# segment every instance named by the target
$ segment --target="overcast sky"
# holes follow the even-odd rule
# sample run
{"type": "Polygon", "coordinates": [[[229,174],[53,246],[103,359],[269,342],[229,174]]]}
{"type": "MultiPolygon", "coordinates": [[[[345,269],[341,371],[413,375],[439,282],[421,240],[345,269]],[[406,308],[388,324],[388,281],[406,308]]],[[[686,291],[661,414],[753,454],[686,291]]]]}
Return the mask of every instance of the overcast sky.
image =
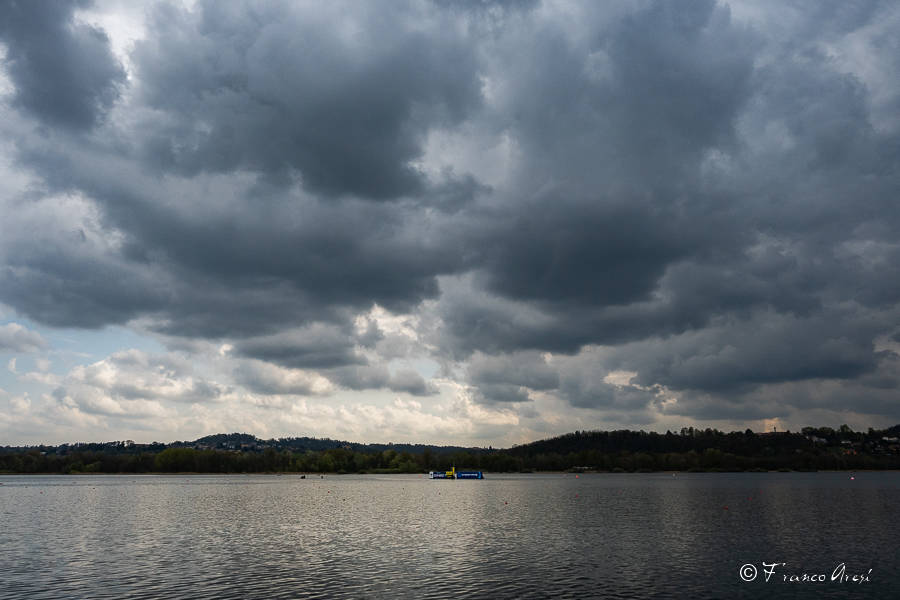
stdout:
{"type": "Polygon", "coordinates": [[[580,429],[797,428],[807,425],[881,427],[900,422],[900,7],[896,2],[375,2],[34,2],[2,0],[0,15],[0,444],[129,439],[169,441],[234,430],[259,435],[506,446],[580,429]]]}

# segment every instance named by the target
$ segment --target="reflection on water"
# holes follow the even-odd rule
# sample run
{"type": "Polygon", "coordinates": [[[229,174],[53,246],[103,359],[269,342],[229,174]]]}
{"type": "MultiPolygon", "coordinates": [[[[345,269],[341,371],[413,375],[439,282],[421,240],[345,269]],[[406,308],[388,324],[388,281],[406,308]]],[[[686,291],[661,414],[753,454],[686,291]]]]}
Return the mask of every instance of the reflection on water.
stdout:
{"type": "Polygon", "coordinates": [[[295,476],[0,476],[0,599],[80,598],[571,598],[900,597],[900,473],[860,473],[853,481],[844,473],[773,473],[759,474],[632,474],[491,476],[483,481],[440,481],[417,476],[344,476],[302,480],[295,476]],[[843,561],[849,574],[873,570],[868,583],[788,583],[780,574],[830,573],[843,561]],[[761,577],[747,584],[738,577],[739,568],[746,563],[757,565],[761,577]],[[762,581],[762,562],[787,562],[768,583],[762,581]]]}

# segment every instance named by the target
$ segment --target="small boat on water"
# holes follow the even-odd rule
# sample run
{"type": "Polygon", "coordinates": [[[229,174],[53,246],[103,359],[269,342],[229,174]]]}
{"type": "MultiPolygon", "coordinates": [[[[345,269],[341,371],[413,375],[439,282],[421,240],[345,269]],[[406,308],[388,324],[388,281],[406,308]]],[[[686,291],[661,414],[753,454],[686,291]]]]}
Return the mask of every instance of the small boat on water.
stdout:
{"type": "Polygon", "coordinates": [[[430,471],[428,475],[430,479],[483,479],[484,477],[482,471],[456,471],[455,467],[453,467],[448,471],[430,471]]]}

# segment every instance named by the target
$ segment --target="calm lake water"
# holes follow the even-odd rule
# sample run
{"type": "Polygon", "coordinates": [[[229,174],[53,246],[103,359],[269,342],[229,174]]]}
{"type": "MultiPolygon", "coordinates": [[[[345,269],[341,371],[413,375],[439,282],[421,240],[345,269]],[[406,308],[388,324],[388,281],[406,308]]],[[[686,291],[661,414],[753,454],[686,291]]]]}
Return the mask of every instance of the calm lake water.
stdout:
{"type": "Polygon", "coordinates": [[[900,473],[863,472],[851,479],[848,473],[682,474],[489,475],[482,481],[432,481],[420,476],[334,476],[301,480],[297,475],[167,476],[0,476],[0,599],[176,598],[209,599],[349,598],[735,598],[739,597],[900,598],[900,473]],[[865,574],[867,582],[831,581],[834,570],[843,562],[846,576],[865,574]],[[826,582],[784,582],[791,575],[825,576],[826,582]],[[739,577],[743,564],[755,566],[757,577],[749,583],[739,577]],[[763,563],[783,563],[766,582],[763,563]]]}

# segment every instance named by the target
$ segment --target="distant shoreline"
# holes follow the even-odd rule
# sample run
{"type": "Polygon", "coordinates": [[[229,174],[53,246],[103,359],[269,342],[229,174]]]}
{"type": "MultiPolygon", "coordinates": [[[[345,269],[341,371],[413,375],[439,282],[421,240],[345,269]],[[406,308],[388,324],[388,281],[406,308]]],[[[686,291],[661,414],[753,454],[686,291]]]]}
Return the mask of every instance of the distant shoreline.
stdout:
{"type": "Polygon", "coordinates": [[[566,472],[739,472],[900,470],[900,424],[884,430],[854,431],[845,424],[838,429],[805,427],[801,432],[770,432],[736,431],[727,433],[713,429],[682,428],[679,432],[611,431],[579,431],[507,449],[448,447],[402,444],[363,444],[305,437],[262,440],[245,433],[217,434],[189,442],[137,444],[130,440],[31,447],[0,447],[0,473],[68,474],[117,473],[162,473],[383,474],[414,474],[457,467],[491,473],[566,472]]]}
{"type": "MultiPolygon", "coordinates": [[[[304,478],[314,480],[322,477],[367,476],[392,476],[401,475],[426,477],[427,473],[336,473],[258,472],[234,473],[210,472],[152,472],[136,473],[122,472],[106,473],[102,472],[54,473],[29,472],[23,473],[0,472],[0,477],[35,476],[57,476],[88,477],[92,476],[129,477],[213,476],[279,476],[299,479],[304,478]]],[[[487,475],[519,476],[524,475],[641,475],[664,474],[683,475],[706,474],[740,474],[795,473],[863,473],[896,472],[900,469],[832,469],[810,470],[753,470],[737,471],[709,470],[675,471],[670,470],[618,471],[541,471],[519,472],[499,472],[483,471],[487,475]]]]}

